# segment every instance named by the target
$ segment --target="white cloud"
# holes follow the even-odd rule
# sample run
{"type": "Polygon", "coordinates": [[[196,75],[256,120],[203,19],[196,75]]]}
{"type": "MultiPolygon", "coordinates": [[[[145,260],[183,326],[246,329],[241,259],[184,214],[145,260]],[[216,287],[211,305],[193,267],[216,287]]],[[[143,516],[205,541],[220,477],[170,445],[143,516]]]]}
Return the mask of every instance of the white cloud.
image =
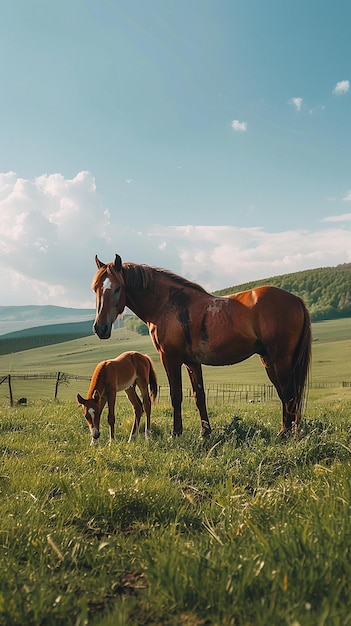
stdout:
{"type": "Polygon", "coordinates": [[[105,262],[112,261],[116,252],[120,254],[123,260],[164,267],[201,284],[210,291],[280,274],[351,261],[351,214],[326,218],[324,222],[344,222],[332,228],[324,226],[316,231],[294,230],[271,233],[259,227],[241,228],[230,226],[205,226],[199,225],[165,226],[152,225],[142,232],[135,232],[125,225],[118,210],[110,212],[103,204],[98,193],[94,178],[89,172],[81,172],[72,179],[66,179],[59,174],[41,176],[32,180],[24,180],[11,173],[0,175],[0,208],[2,223],[0,234],[0,287],[2,295],[1,305],[47,304],[94,308],[94,297],[90,286],[96,268],[94,260],[95,253],[105,262]]]}
{"type": "Polygon", "coordinates": [[[343,198],[343,201],[351,201],[351,190],[349,190],[345,195],[343,198]]]}
{"type": "Polygon", "coordinates": [[[349,81],[347,80],[343,80],[339,82],[338,82],[335,87],[333,91],[334,94],[340,95],[345,93],[349,91],[349,81]]]}
{"type": "Polygon", "coordinates": [[[300,111],[302,107],[303,99],[300,97],[292,97],[289,102],[295,107],[297,111],[300,111]]]}
{"type": "MultiPolygon", "coordinates": [[[[0,269],[2,277],[0,281],[10,303],[50,303],[55,296],[55,304],[67,305],[72,302],[79,306],[79,286],[85,276],[83,259],[87,258],[86,251],[92,247],[92,241],[99,243],[107,240],[108,219],[96,190],[94,178],[89,172],[80,172],[73,180],[65,179],[61,174],[44,175],[31,180],[18,179],[14,173],[0,174],[0,209],[2,220],[2,226],[0,236],[0,269]],[[7,278],[12,271],[11,289],[7,278]],[[31,293],[33,297],[24,299],[26,293],[31,293]],[[13,271],[17,279],[13,280],[13,271]]],[[[94,249],[90,251],[93,258],[94,249]]]]}
{"type": "Polygon", "coordinates": [[[351,213],[347,213],[343,214],[334,216],[329,216],[323,219],[325,220],[322,221],[329,222],[346,222],[351,221],[351,213]]]}
{"type": "Polygon", "coordinates": [[[245,122],[241,122],[238,120],[233,120],[231,125],[234,130],[240,132],[245,132],[247,129],[247,123],[245,122]]]}
{"type": "Polygon", "coordinates": [[[275,275],[351,261],[351,230],[344,229],[322,230],[314,232],[300,230],[271,233],[259,228],[239,228],[231,226],[184,226],[182,227],[160,227],[154,230],[154,235],[168,241],[168,250],[175,248],[181,263],[179,273],[199,283],[211,291],[275,275]]]}

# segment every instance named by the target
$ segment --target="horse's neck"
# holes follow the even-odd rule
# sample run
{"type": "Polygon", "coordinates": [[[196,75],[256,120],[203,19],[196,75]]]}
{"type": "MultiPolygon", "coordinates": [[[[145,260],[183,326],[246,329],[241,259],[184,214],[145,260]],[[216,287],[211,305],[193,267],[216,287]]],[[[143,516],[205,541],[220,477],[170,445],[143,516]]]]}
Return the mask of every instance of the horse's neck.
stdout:
{"type": "Polygon", "coordinates": [[[126,306],[138,317],[145,323],[152,322],[156,311],[159,312],[164,305],[163,298],[161,298],[148,287],[141,289],[128,288],[126,296],[126,306]]]}

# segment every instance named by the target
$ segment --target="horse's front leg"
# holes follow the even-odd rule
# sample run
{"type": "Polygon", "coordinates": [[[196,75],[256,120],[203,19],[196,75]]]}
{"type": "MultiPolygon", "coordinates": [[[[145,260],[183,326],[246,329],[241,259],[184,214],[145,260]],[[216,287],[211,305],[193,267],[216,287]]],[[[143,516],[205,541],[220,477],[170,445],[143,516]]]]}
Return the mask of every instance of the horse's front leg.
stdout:
{"type": "Polygon", "coordinates": [[[125,390],[125,392],[129,400],[133,407],[134,419],[131,431],[129,436],[128,443],[130,443],[132,439],[138,435],[140,421],[143,410],[142,404],[133,386],[125,390]]]}
{"type": "Polygon", "coordinates": [[[115,422],[115,410],[116,394],[116,390],[110,390],[108,394],[107,400],[108,406],[108,421],[110,433],[110,443],[114,440],[115,422]]]}
{"type": "Polygon", "coordinates": [[[167,375],[170,387],[170,395],[173,411],[173,436],[178,436],[182,434],[183,430],[181,409],[182,399],[182,390],[181,367],[182,363],[171,357],[166,357],[166,355],[161,352],[161,360],[167,375]]]}
{"type": "Polygon", "coordinates": [[[192,387],[195,404],[199,412],[201,425],[201,436],[208,436],[211,432],[211,428],[207,411],[203,379],[201,364],[185,364],[192,387]]]}

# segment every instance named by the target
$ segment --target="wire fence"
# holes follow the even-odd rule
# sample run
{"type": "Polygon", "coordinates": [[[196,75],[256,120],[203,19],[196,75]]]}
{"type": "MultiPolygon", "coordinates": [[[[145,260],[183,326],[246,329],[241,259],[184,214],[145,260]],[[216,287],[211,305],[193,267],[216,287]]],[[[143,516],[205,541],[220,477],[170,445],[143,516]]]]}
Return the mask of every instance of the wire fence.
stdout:
{"type": "MultiPolygon", "coordinates": [[[[35,374],[0,374],[0,404],[24,405],[35,400],[53,400],[68,401],[74,399],[78,391],[84,396],[91,377],[65,373],[60,371],[55,373],[35,374]]],[[[269,401],[277,397],[274,386],[270,384],[226,384],[213,384],[205,385],[206,400],[208,405],[231,404],[243,402],[258,403],[269,401]]],[[[351,381],[342,381],[341,383],[335,382],[315,382],[310,386],[316,388],[328,388],[351,387],[351,381]]],[[[168,385],[159,385],[157,403],[170,403],[169,389],[168,385]]],[[[183,384],[183,402],[193,402],[193,393],[191,388],[183,384]]]]}
{"type": "MultiPolygon", "coordinates": [[[[0,400],[1,404],[8,403],[12,406],[23,404],[36,400],[72,400],[78,391],[84,395],[90,379],[88,376],[75,375],[62,372],[41,374],[0,374],[0,400]]],[[[272,399],[276,393],[272,384],[241,384],[237,385],[223,384],[212,384],[205,387],[206,400],[208,405],[227,404],[239,402],[265,402],[272,399]]],[[[170,402],[169,385],[158,385],[157,403],[164,403],[170,402]]],[[[193,393],[191,388],[183,385],[183,402],[193,402],[193,393]]]]}

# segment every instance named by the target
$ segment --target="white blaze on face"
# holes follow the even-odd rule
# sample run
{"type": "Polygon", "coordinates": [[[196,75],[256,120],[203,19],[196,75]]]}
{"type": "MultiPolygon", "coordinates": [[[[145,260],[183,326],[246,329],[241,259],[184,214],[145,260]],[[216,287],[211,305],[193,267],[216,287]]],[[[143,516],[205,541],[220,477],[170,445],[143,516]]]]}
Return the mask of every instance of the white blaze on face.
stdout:
{"type": "Polygon", "coordinates": [[[100,311],[101,311],[103,307],[104,295],[106,291],[111,289],[112,288],[112,284],[110,279],[107,277],[106,277],[102,285],[102,293],[100,303],[100,311]]]}
{"type": "Polygon", "coordinates": [[[95,412],[94,407],[93,409],[92,407],[88,409],[88,412],[92,420],[93,422],[95,418],[95,412]]]}
{"type": "Polygon", "coordinates": [[[99,432],[95,426],[94,419],[95,421],[95,409],[91,407],[88,410],[88,412],[91,418],[92,422],[92,424],[88,426],[90,426],[91,433],[94,439],[97,439],[99,436],[99,432]]]}
{"type": "Polygon", "coordinates": [[[112,285],[111,281],[107,276],[103,282],[103,294],[104,294],[106,290],[111,289],[112,285]]]}

